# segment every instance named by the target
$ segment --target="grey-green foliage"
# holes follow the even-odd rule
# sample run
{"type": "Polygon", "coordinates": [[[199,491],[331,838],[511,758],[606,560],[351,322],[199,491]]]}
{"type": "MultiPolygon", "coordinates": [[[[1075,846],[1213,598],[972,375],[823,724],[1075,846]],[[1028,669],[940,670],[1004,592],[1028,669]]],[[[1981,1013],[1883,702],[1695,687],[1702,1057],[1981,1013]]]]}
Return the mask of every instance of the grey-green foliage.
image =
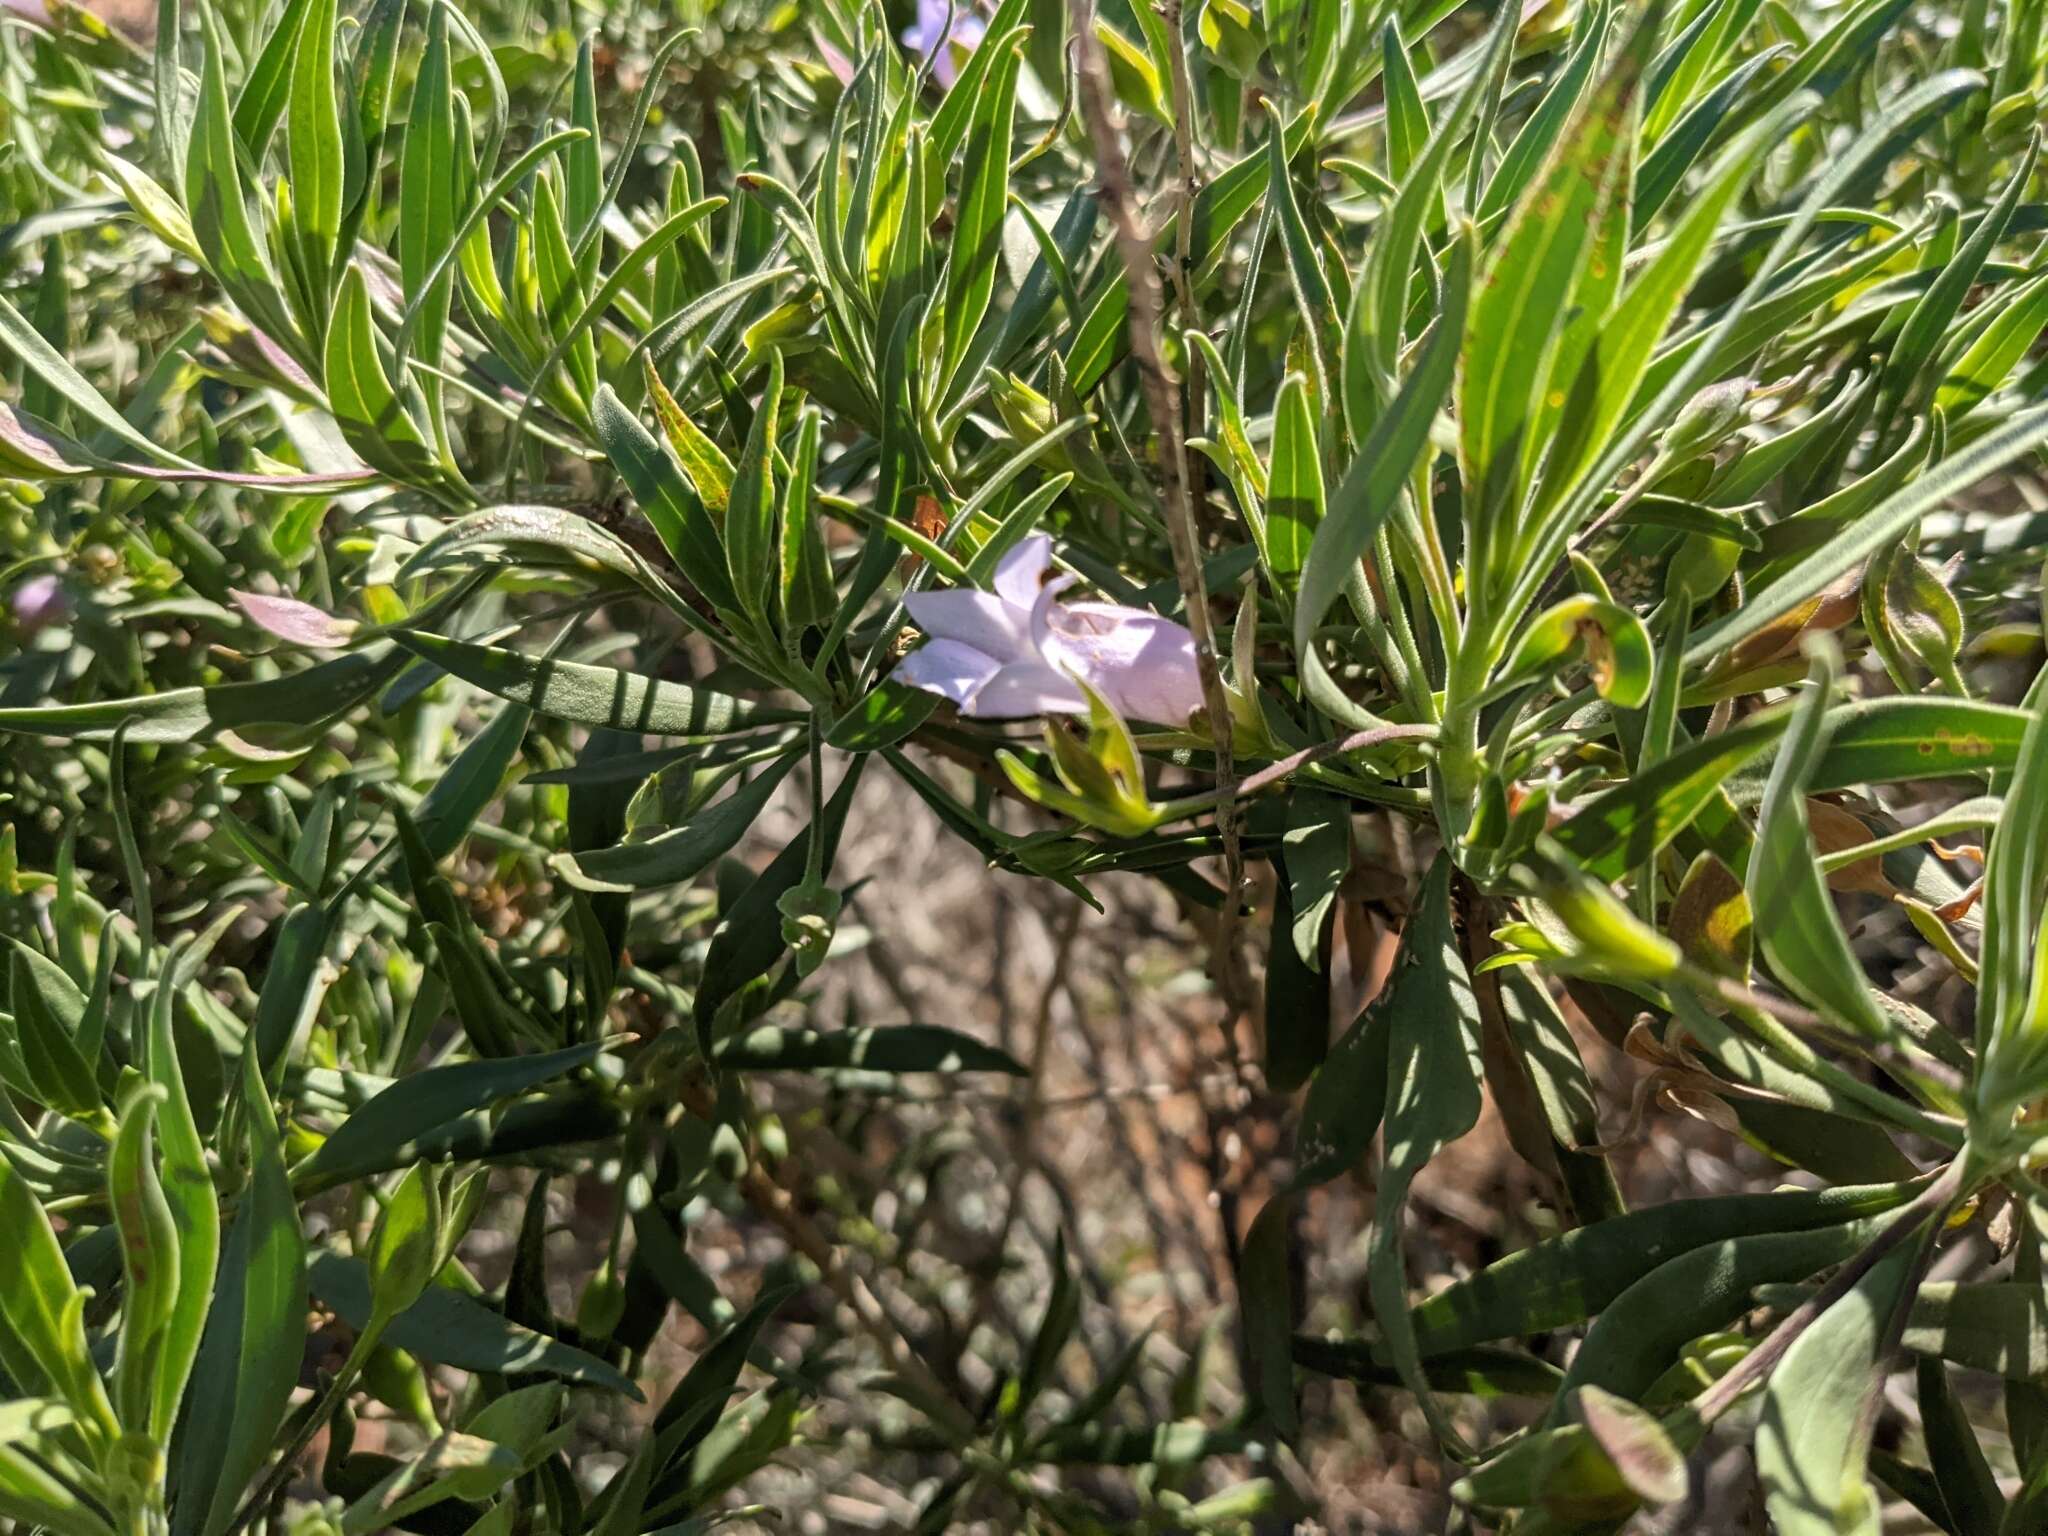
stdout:
{"type": "Polygon", "coordinates": [[[1051,0],[918,8],[930,58],[879,3],[624,7],[579,39],[520,5],[165,0],[150,49],[73,10],[0,31],[1,354],[0,923],[10,941],[1,1029],[0,1518],[74,1535],[290,1527],[294,1459],[323,1427],[340,1529],[695,1531],[789,1443],[828,1370],[779,1326],[780,1287],[738,1311],[690,1254],[689,1211],[716,1203],[778,1218],[812,1262],[842,1263],[786,1190],[828,1171],[789,1153],[760,1074],[811,1073],[856,1096],[908,1073],[1031,1073],[951,1020],[877,1025],[816,1017],[807,979],[849,941],[839,861],[864,771],[894,779],[994,867],[1066,886],[1123,870],[1208,911],[1223,1005],[1248,1005],[1233,945],[1266,928],[1268,1078],[1299,1101],[1300,1144],[1244,1249],[1246,1404],[1232,1424],[1131,1422],[1137,1349],[1073,1400],[1050,1390],[1081,1305],[1064,1248],[1049,1303],[972,1403],[869,1303],[854,1307],[929,1443],[924,1529],[988,1514],[1019,1528],[1231,1529],[1287,1508],[1271,1442],[1322,1433],[1296,1402],[1298,1364],[1416,1393],[1471,1502],[1519,1533],[1601,1529],[1684,1490],[1682,1451],[1753,1391],[1766,1500],[1781,1530],[1875,1530],[1886,1488],[1956,1534],[2031,1530],[2048,1500],[2048,1417],[2024,1371],[2008,1388],[2009,1454],[1939,1363],[2036,1357],[2038,1317],[1981,1316],[1923,1279],[1949,1229],[2002,1204],[2020,1291],[2039,1280],[2048,812],[2039,517],[2002,490],[2048,443],[2041,232],[2042,1],[1484,5],[1228,0],[1070,12],[1051,0]],[[1116,667],[1085,676],[1085,727],[1020,737],[891,678],[927,592],[980,587],[1034,534],[1131,621],[1205,620],[1228,664],[1181,719],[1126,721],[1116,667]],[[1402,1206],[1486,1091],[1552,1196],[1562,1232],[1415,1305],[1402,1206]],[[1687,1105],[1825,1187],[1628,1211],[1604,1129],[1687,1105]],[[1315,1189],[1368,1162],[1383,1130],[1363,1331],[1299,1338],[1290,1253],[1315,1189]],[[1357,1022],[1331,1017],[1334,935],[1363,933],[1363,817],[1399,818],[1436,859],[1411,892],[1396,974],[1357,1022]],[[1897,995],[1841,903],[1880,897],[1975,998],[1973,1031],[1897,995]],[[620,1214],[570,1321],[544,1284],[548,1177],[603,1183],[620,1214]],[[661,1400],[641,1449],[595,1499],[576,1494],[582,1416],[643,1391],[661,1400]],[[462,1246],[514,1168],[536,1171],[513,1278],[484,1291],[462,1246]],[[1656,1070],[1642,1103],[1602,1105],[1557,992],[1656,1070]],[[1918,1355],[1931,1472],[1871,1446],[1900,1344],[1918,1355]],[[353,1452],[348,1429],[369,1388],[428,1420],[404,1456],[353,1452]],[[347,1359],[294,1414],[311,1298],[349,1327],[347,1359]],[[640,1368],[676,1306],[711,1339],[666,1396],[640,1368]],[[1518,1437],[1462,1409],[1461,1392],[1548,1399],[1518,1437]],[[782,802],[804,825],[760,868],[726,858],[782,802]],[[1273,865],[1282,895],[1250,922],[1229,888],[1246,863],[1273,865]],[[1142,1465],[1114,1500],[1045,1468],[1142,1465]],[[1988,831],[1981,882],[1930,839],[1988,831]],[[1565,1375],[1529,1351],[1583,1325],[1588,1347],[1565,1375]],[[1753,1285],[1807,1288],[1757,1315],[1753,1285]]]}

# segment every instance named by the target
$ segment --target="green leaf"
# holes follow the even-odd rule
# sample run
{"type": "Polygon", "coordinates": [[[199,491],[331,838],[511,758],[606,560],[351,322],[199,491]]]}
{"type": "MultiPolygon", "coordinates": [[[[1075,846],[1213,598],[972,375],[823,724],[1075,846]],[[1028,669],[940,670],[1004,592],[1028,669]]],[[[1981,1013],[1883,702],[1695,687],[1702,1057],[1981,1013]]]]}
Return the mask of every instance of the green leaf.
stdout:
{"type": "Polygon", "coordinates": [[[402,631],[395,637],[405,649],[478,687],[531,709],[537,714],[574,723],[676,737],[716,737],[753,726],[781,723],[800,718],[788,711],[767,708],[725,694],[604,667],[547,659],[416,631],[402,631]]]}
{"type": "Polygon", "coordinates": [[[286,112],[293,81],[293,67],[308,10],[313,8],[313,0],[291,0],[278,15],[254,63],[248,71],[237,96],[233,114],[234,134],[256,164],[265,161],[276,127],[286,112]]]}
{"type": "Polygon", "coordinates": [[[1877,1265],[1796,1340],[1768,1379],[1755,1454],[1768,1512],[1781,1536],[1876,1536],[1879,1508],[1863,1472],[1868,1443],[1864,1409],[1869,1393],[1876,1389],[1886,1350],[1887,1322],[1913,1265],[1915,1244],[1909,1243],[1877,1265]]]}
{"type": "Polygon", "coordinates": [[[734,847],[759,818],[765,805],[803,754],[795,751],[774,761],[724,799],[698,810],[683,823],[646,840],[556,856],[552,864],[573,887],[594,892],[638,890],[680,884],[694,879],[734,847]]]}
{"type": "Polygon", "coordinates": [[[784,372],[781,350],[770,352],[762,400],[754,415],[745,445],[737,464],[724,528],[728,569],[739,606],[758,622],[766,622],[777,587],[778,547],[775,535],[775,468],[784,372]]]}
{"type": "Polygon", "coordinates": [[[283,345],[296,339],[265,244],[252,224],[233,126],[230,119],[223,58],[225,47],[211,8],[203,10],[205,53],[197,111],[185,167],[185,205],[197,243],[223,285],[253,323],[283,345]]]}
{"type": "Polygon", "coordinates": [[[429,488],[440,485],[442,477],[434,449],[415,418],[393,388],[381,360],[365,281],[359,268],[351,264],[343,274],[326,336],[322,383],[344,440],[368,463],[399,482],[429,488]]]}
{"type": "Polygon", "coordinates": [[[1561,1393],[1589,1383],[1640,1401],[1691,1340],[1727,1327],[1755,1307],[1753,1291],[1760,1285],[1803,1280],[1852,1257],[1881,1231],[1881,1218],[1869,1218],[1800,1231],[1761,1230],[1699,1244],[1648,1271],[1603,1308],[1572,1358],[1561,1393]]]}
{"type": "Polygon", "coordinates": [[[83,1326],[83,1303],[51,1224],[35,1194],[7,1158],[0,1158],[0,1228],[9,1233],[10,1259],[0,1270],[0,1359],[18,1392],[60,1395],[80,1422],[109,1445],[119,1432],[115,1414],[89,1350],[83,1326]]]}
{"type": "MultiPolygon", "coordinates": [[[[219,1197],[208,1160],[207,1146],[196,1119],[173,1030],[174,995],[180,988],[180,949],[173,947],[150,1004],[148,1077],[160,1096],[157,1124],[163,1197],[176,1229],[174,1302],[152,1362],[147,1415],[148,1432],[160,1444],[168,1444],[196,1364],[213,1295],[220,1244],[219,1197]]],[[[132,1429],[139,1421],[125,1418],[132,1429]]]]}
{"type": "Polygon", "coordinates": [[[679,570],[716,609],[736,609],[739,603],[727,569],[726,553],[718,529],[688,479],[633,413],[626,409],[609,385],[602,385],[592,403],[592,422],[599,442],[679,570]]]}
{"type": "Polygon", "coordinates": [[[1952,365],[1935,393],[1934,405],[1954,427],[2002,386],[2014,367],[2027,355],[2048,323],[2048,272],[2003,297],[1992,320],[1952,365]]]}
{"type": "Polygon", "coordinates": [[[2008,1504],[1986,1459],[1976,1431],[1950,1384],[1947,1368],[1938,1357],[1921,1356],[1917,1371],[1917,1399],[1928,1456],[1946,1506],[1960,1531],[2003,1531],[2008,1504]]]}
{"type": "Polygon", "coordinates": [[[2048,1303],[2037,1286],[2022,1280],[1969,1283],[1933,1281],[1923,1283],[1914,1295],[1902,1339],[1908,1349],[2017,1381],[2037,1381],[2048,1369],[2048,1303]]]}
{"type": "Polygon", "coordinates": [[[1304,669],[1313,664],[1312,638],[1317,626],[1374,542],[1375,536],[1406,490],[1408,479],[1428,445],[1430,428],[1451,387],[1464,320],[1476,238],[1469,226],[1457,239],[1445,271],[1441,311],[1431,333],[1421,344],[1419,358],[1329,500],[1328,514],[1316,530],[1303,569],[1294,620],[1294,646],[1304,669]]]}
{"type": "Polygon", "coordinates": [[[1819,651],[1783,744],[1779,748],[1759,815],[1756,847],[1745,881],[1755,915],[1755,932],[1775,974],[1793,993],[1872,1040],[1888,1039],[1894,1030],[1873,997],[1837,915],[1813,847],[1806,808],[1810,769],[1824,749],[1828,703],[1837,678],[1833,656],[1819,651]]]}
{"type": "Polygon", "coordinates": [[[1007,43],[983,44],[976,54],[998,50],[984,68],[991,76],[971,99],[972,115],[948,255],[942,304],[943,342],[938,368],[936,398],[946,398],[986,314],[1002,256],[1002,229],[1008,210],[1015,100],[1027,30],[1019,29],[1007,43]]]}
{"type": "Polygon", "coordinates": [[[1534,440],[1558,336],[1598,225],[1628,152],[1637,93],[1662,12],[1655,4],[1642,16],[1595,88],[1582,100],[1498,239],[1467,316],[1459,377],[1458,412],[1469,560],[1482,587],[1497,586],[1519,573],[1507,568],[1518,541],[1514,525],[1528,474],[1545,444],[1534,440]]]}
{"type": "Polygon", "coordinates": [[[107,1196],[120,1242],[123,1269],[122,1314],[113,1379],[116,1414],[124,1424],[141,1427],[150,1425],[154,1377],[179,1285],[179,1233],[157,1174],[153,1133],[156,1107],[163,1095],[156,1085],[134,1081],[123,1099],[107,1167],[107,1196]]]}
{"type": "Polygon", "coordinates": [[[1274,412],[1271,461],[1265,506],[1267,564],[1276,576],[1294,576],[1306,565],[1313,538],[1325,515],[1326,499],[1318,434],[1307,378],[1295,372],[1284,380],[1274,412]]]}
{"type": "Polygon", "coordinates": [[[93,1067],[84,1059],[75,1038],[84,1015],[85,999],[58,966],[13,940],[8,980],[17,1044],[37,1098],[47,1107],[75,1117],[96,1118],[104,1111],[93,1067]]]}
{"type": "Polygon", "coordinates": [[[1473,217],[1483,224],[1509,212],[1543,166],[1573,112],[1585,98],[1597,64],[1613,25],[1612,13],[1598,12],[1583,22],[1570,54],[1545,91],[1542,99],[1503,152],[1473,217]]]}
{"type": "Polygon", "coordinates": [[[763,1025],[719,1041],[713,1051],[713,1062],[724,1068],[747,1071],[827,1071],[846,1070],[885,1073],[994,1071],[1016,1076],[1027,1075],[1025,1067],[1007,1053],[945,1026],[909,1024],[845,1029],[831,1032],[763,1025]]]}
{"type": "MultiPolygon", "coordinates": [[[[1422,1364],[1425,1377],[1433,1391],[1489,1398],[1515,1396],[1548,1399],[1560,1390],[1564,1375],[1557,1367],[1517,1350],[1484,1345],[1431,1357],[1422,1364]]],[[[1296,1336],[1292,1343],[1294,1363],[1319,1373],[1352,1381],[1361,1386],[1400,1389],[1403,1384],[1398,1374],[1368,1346],[1354,1341],[1327,1340],[1296,1336]]]]}
{"type": "Polygon", "coordinates": [[[313,0],[305,7],[291,75],[288,129],[289,170],[294,224],[309,275],[317,285],[315,299],[323,298],[326,279],[339,257],[338,243],[343,209],[343,138],[335,88],[336,0],[313,0]]]}
{"type": "Polygon", "coordinates": [[[1333,369],[1334,313],[1329,282],[1322,260],[1296,198],[1289,167],[1284,124],[1278,108],[1269,99],[1264,103],[1271,124],[1267,142],[1268,174],[1267,204],[1281,231],[1289,274],[1304,330],[1318,400],[1332,400],[1336,377],[1333,369]]]}
{"type": "Polygon", "coordinates": [[[1913,1193],[1912,1185],[1879,1185],[1668,1201],[1562,1233],[1507,1256],[1442,1290],[1414,1308],[1413,1323],[1421,1352],[1427,1357],[1489,1341],[1560,1330],[1607,1310],[1630,1288],[1661,1265],[1695,1249],[1752,1235],[1800,1232],[1834,1227],[1898,1206],[1913,1193]]]}
{"type": "Polygon", "coordinates": [[[305,1246],[285,1171],[275,1115],[251,1058],[242,1079],[250,1177],[223,1252],[219,1283],[194,1371],[215,1395],[205,1413],[194,1413],[185,1421],[177,1485],[188,1493],[173,1502],[172,1536],[223,1536],[242,1496],[267,1460],[299,1379],[306,1340],[305,1246]]]}
{"type": "Polygon", "coordinates": [[[540,1055],[494,1058],[431,1067],[398,1079],[348,1116],[295,1173],[298,1181],[324,1187],[407,1162],[420,1153],[407,1150],[430,1134],[444,1142],[450,1122],[469,1119],[597,1059],[603,1044],[591,1042],[540,1055]]]}
{"type": "MultiPolygon", "coordinates": [[[[384,1341],[426,1360],[473,1372],[509,1375],[544,1375],[610,1390],[641,1401],[641,1394],[630,1378],[592,1354],[516,1324],[476,1300],[438,1285],[428,1285],[412,1304],[393,1318],[383,1334],[384,1341]]],[[[362,1261],[328,1250],[313,1259],[308,1269],[311,1292],[357,1330],[367,1326],[372,1314],[371,1271],[362,1261]]]]}
{"type": "Polygon", "coordinates": [[[1450,890],[1453,872],[1448,856],[1440,853],[1425,881],[1396,965],[1404,967],[1390,984],[1398,998],[1389,1011],[1384,1153],[1367,1277],[1373,1308],[1394,1364],[1442,1442],[1455,1447],[1461,1440],[1438,1408],[1424,1378],[1417,1334],[1410,1321],[1401,1218],[1414,1178],[1438,1152],[1476,1125],[1481,1107],[1480,1018],[1452,922],[1450,890]]]}
{"type": "Polygon", "coordinates": [[[1274,856],[1274,915],[1266,953],[1266,1081],[1277,1094],[1292,1094],[1329,1055],[1329,957],[1335,924],[1335,892],[1352,859],[1352,822],[1349,802],[1306,790],[1291,800],[1281,853],[1274,856]]]}
{"type": "Polygon", "coordinates": [[[1634,612],[1589,594],[1576,594],[1531,620],[1496,683],[1501,688],[1518,686],[1541,678],[1579,650],[1592,669],[1596,692],[1620,709],[1639,709],[1648,697],[1656,664],[1647,628],[1634,612]]]}
{"type": "Polygon", "coordinates": [[[813,502],[823,417],[816,407],[806,407],[799,418],[797,443],[788,480],[783,489],[779,511],[779,593],[786,648],[793,659],[801,656],[800,637],[804,628],[826,624],[833,615],[837,599],[828,552],[813,502]]]}
{"type": "Polygon", "coordinates": [[[818,821],[812,822],[775,857],[721,916],[707,952],[694,1005],[694,1016],[700,1039],[707,1039],[718,1008],[747,984],[767,974],[786,952],[777,907],[784,892],[796,888],[811,872],[811,841],[820,840],[815,873],[821,878],[828,876],[862,771],[868,759],[854,756],[818,821]]]}
{"type": "MultiPolygon", "coordinates": [[[[643,373],[647,392],[669,448],[714,522],[724,519],[735,469],[721,448],[697,426],[671,394],[652,358],[643,356],[643,373]]],[[[710,547],[716,548],[715,534],[710,547]]],[[[601,391],[601,399],[610,391],[601,391]]]]}
{"type": "MultiPolygon", "coordinates": [[[[1347,349],[1361,353],[1359,362],[1346,356],[1347,377],[1356,371],[1376,380],[1392,380],[1401,351],[1417,256],[1427,228],[1443,207],[1443,188],[1452,151],[1466,135],[1491,83],[1507,65],[1518,20],[1502,13],[1485,40],[1485,54],[1404,181],[1368,253],[1364,276],[1356,291],[1347,349]]],[[[1439,309],[1438,334],[1447,338],[1453,358],[1462,344],[1466,322],[1462,282],[1456,291],[1460,303],[1452,320],[1453,289],[1447,276],[1439,309]]],[[[1354,439],[1366,428],[1358,413],[1358,391],[1346,385],[1346,406],[1354,439]]],[[[1432,413],[1441,401],[1440,395],[1429,402],[1432,413]]]]}
{"type": "MultiPolygon", "coordinates": [[[[453,283],[440,258],[453,244],[461,209],[457,204],[456,128],[450,73],[447,5],[431,0],[427,12],[427,41],[414,78],[399,155],[397,241],[401,286],[411,305],[420,309],[414,337],[420,354],[430,363],[440,364],[453,283]]],[[[426,387],[431,399],[438,386],[430,381],[426,387]]]]}

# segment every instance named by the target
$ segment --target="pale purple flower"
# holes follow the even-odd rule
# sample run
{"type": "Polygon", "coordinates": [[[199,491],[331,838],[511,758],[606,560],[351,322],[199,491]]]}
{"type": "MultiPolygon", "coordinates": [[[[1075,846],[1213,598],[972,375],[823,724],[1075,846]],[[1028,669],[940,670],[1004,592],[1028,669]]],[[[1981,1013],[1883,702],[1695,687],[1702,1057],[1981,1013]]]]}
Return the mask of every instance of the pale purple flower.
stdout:
{"type": "Polygon", "coordinates": [[[965,0],[949,6],[948,0],[919,0],[916,23],[902,33],[902,42],[922,59],[932,60],[934,74],[942,86],[950,89],[956,78],[961,57],[970,52],[985,34],[985,24],[965,0]],[[952,16],[951,31],[947,31],[949,10],[952,16]]]}
{"type": "Polygon", "coordinates": [[[962,589],[912,595],[905,600],[911,617],[931,638],[896,670],[899,680],[949,699],[968,717],[1011,718],[1051,713],[1086,713],[1087,697],[1076,680],[1084,681],[1124,717],[1180,725],[1203,704],[1192,636],[1183,626],[1145,610],[1101,602],[1062,604],[1056,599],[1074,578],[1046,579],[1051,557],[1051,539],[1041,533],[1023,540],[996,568],[993,593],[962,589]]]}
{"type": "Polygon", "coordinates": [[[50,624],[59,621],[66,616],[69,606],[60,578],[51,574],[42,574],[28,579],[15,589],[9,601],[9,607],[15,623],[24,636],[32,636],[50,624]]]}

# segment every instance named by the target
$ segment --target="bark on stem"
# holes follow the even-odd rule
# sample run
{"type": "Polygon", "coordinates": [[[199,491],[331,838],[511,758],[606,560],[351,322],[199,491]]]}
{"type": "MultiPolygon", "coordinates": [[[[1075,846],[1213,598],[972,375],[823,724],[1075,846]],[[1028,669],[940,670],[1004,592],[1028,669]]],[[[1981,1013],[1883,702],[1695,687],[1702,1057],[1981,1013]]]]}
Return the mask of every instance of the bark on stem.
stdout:
{"type": "MultiPolygon", "coordinates": [[[[1217,823],[1224,850],[1227,897],[1216,932],[1215,979],[1233,1015],[1243,1008],[1234,941],[1243,880],[1243,863],[1237,823],[1231,720],[1218,666],[1188,478],[1178,381],[1167,363],[1161,344],[1164,300],[1152,233],[1141,222],[1119,129],[1107,62],[1094,29],[1094,0],[1068,0],[1078,64],[1079,106],[1095,149],[1098,171],[1098,198],[1110,219],[1127,278],[1131,351],[1155,431],[1167,512],[1166,521],[1212,734],[1219,797],[1217,823]]],[[[1190,217],[1180,218],[1180,240],[1188,239],[1190,217]]]]}

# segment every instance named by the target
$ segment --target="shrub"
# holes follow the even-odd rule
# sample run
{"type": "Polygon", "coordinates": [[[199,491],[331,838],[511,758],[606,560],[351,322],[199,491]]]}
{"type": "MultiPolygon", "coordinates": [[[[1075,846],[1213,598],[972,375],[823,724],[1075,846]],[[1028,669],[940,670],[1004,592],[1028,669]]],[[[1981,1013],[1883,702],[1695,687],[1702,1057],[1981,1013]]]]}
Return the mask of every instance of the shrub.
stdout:
{"type": "MultiPolygon", "coordinates": [[[[883,1372],[922,1527],[1222,1529],[1275,1521],[1314,1497],[1285,1450],[1314,1438],[1300,1376],[1406,1393],[1474,1519],[1519,1533],[1601,1531],[1687,1495],[1694,1447],[1738,1427],[1779,1532],[1872,1531],[1892,1499],[1958,1536],[2048,1524],[2040,1104],[2048,1090],[2048,753],[2034,456],[2048,435],[2038,172],[2042,5],[1720,0],[1466,9],[1294,0],[852,8],[837,1],[610,11],[583,40],[526,5],[162,3],[151,43],[55,0],[4,29],[7,658],[0,666],[7,1011],[0,1018],[0,1519],[59,1532],[697,1531],[734,1518],[842,1365],[883,1372]],[[1202,935],[1224,1014],[1264,1019],[1258,1078],[1297,1112],[1240,1262],[1242,1409],[1135,1422],[1125,1407],[1143,1347],[1078,1389],[1054,1378],[1082,1305],[1066,1256],[980,1398],[962,1391],[955,1321],[920,1333],[862,1279],[858,1210],[821,1227],[832,1170],[772,1112],[767,1084],[804,1073],[856,1106],[900,1078],[1029,1071],[965,1029],[828,1019],[813,979],[851,944],[834,860],[864,780],[890,779],[993,868],[1090,895],[1113,872],[1158,883],[1202,935]],[[1418,1299],[1403,1239],[1410,1189],[1491,1100],[1555,1214],[1556,1232],[1418,1299]],[[1785,1164],[1790,1188],[1626,1206],[1607,1138],[1656,1106],[1687,1108],[1785,1164]],[[1357,1018],[1335,1016],[1333,940],[1368,862],[1353,828],[1386,816],[1423,850],[1389,980],[1357,1018]],[[1317,1189],[1367,1166],[1377,1189],[1360,1333],[1319,1332],[1295,1295],[1317,1189]],[[789,1255],[722,1287],[691,1252],[695,1211],[767,1222],[789,1255]],[[552,1182],[610,1213],[568,1293],[546,1252],[552,1182]],[[1954,986],[1929,1010],[1858,924],[1900,913],[1954,986]],[[1603,1107],[1580,1049],[1595,1030],[1650,1066],[1635,1104],[1603,1107]],[[587,1431],[645,1393],[657,1403],[607,1481],[587,1431]],[[677,1307],[703,1332],[688,1371],[658,1383],[647,1354],[677,1307]],[[766,808],[794,802],[804,830],[751,863],[766,808]],[[373,1398],[418,1427],[356,1448],[373,1398]],[[2002,1414],[1951,1378],[1950,1363],[2003,1377],[2002,1414]],[[512,1261],[486,1285],[475,1239],[495,1231],[512,1261]]],[[[939,1265],[916,1234],[873,1266],[939,1265]]]]}

